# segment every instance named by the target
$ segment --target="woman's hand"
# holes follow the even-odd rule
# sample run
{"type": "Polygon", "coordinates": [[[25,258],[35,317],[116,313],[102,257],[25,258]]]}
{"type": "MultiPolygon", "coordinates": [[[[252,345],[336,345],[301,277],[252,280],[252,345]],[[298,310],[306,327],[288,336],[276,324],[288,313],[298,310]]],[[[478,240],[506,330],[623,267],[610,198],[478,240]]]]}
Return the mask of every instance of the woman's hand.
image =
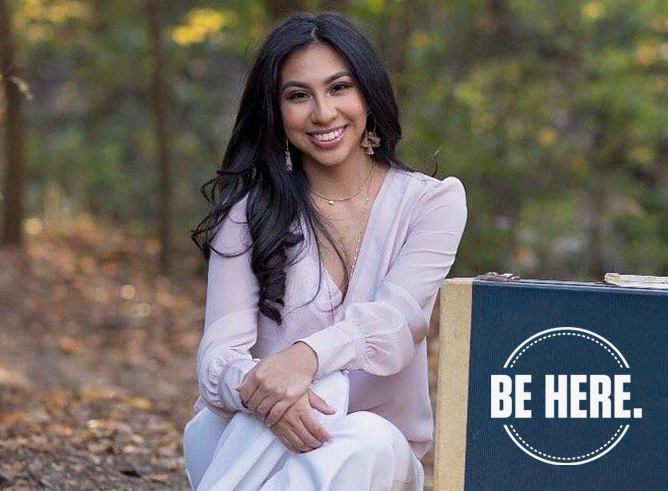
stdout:
{"type": "Polygon", "coordinates": [[[316,409],[325,414],[335,414],[335,409],[330,407],[309,388],[306,393],[301,396],[270,429],[289,450],[295,453],[308,452],[320,447],[323,443],[331,441],[331,437],[321,424],[315,417],[311,408],[316,409]]]}
{"type": "Polygon", "coordinates": [[[264,358],[251,370],[246,375],[238,388],[241,400],[244,405],[255,413],[257,417],[270,427],[283,417],[286,411],[307,391],[317,371],[318,366],[316,353],[306,343],[298,342],[289,348],[264,358]]]}

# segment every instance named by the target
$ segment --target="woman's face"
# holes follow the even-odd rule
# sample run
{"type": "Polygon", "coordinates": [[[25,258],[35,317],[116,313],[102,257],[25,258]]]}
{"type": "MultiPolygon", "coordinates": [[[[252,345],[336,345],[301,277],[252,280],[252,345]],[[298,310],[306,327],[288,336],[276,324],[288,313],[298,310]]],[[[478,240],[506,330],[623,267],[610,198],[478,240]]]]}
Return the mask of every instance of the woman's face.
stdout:
{"type": "Polygon", "coordinates": [[[365,102],[344,60],[327,43],[319,42],[296,51],[287,57],[280,73],[279,88],[279,98],[285,132],[290,142],[301,151],[304,165],[335,166],[347,161],[361,160],[365,158],[364,150],[360,145],[367,119],[365,102]]]}

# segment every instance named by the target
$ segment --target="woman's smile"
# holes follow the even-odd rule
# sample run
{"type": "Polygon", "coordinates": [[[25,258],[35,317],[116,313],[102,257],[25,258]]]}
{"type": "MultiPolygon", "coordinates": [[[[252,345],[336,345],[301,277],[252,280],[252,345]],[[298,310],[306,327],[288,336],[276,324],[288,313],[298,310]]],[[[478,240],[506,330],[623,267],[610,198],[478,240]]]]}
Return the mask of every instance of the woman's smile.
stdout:
{"type": "Polygon", "coordinates": [[[346,129],[348,125],[345,125],[325,132],[307,133],[311,141],[317,148],[325,150],[335,148],[342,140],[346,129]]]}

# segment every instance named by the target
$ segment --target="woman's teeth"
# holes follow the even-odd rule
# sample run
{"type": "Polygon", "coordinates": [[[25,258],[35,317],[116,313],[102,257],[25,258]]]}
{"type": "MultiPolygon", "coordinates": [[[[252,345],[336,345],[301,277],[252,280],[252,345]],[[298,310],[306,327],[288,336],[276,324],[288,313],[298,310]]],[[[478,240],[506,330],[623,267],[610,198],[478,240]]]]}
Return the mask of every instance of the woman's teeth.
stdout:
{"type": "Polygon", "coordinates": [[[344,129],[344,127],[343,127],[339,129],[328,133],[322,134],[313,134],[313,137],[319,141],[325,142],[330,141],[331,141],[337,138],[343,133],[344,129]]]}

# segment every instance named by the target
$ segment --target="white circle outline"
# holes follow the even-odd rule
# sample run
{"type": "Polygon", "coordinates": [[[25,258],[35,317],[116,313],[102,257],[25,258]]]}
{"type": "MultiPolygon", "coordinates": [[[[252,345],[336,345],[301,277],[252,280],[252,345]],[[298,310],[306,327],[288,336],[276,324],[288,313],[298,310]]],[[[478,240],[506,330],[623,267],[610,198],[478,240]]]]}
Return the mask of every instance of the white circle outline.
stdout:
{"type": "Polygon", "coordinates": [[[587,460],[576,462],[556,462],[547,460],[541,457],[535,455],[530,452],[523,447],[520,443],[516,441],[514,437],[508,429],[507,425],[504,425],[504,428],[514,443],[523,451],[532,457],[540,461],[553,465],[581,465],[595,460],[599,458],[609,452],[613,448],[621,441],[628,429],[630,425],[626,425],[623,432],[617,440],[607,449],[603,452],[598,455],[587,460]]]}
{"type": "Polygon", "coordinates": [[[584,329],[573,327],[560,327],[558,328],[554,328],[542,331],[528,338],[519,345],[512,353],[502,368],[508,368],[508,365],[514,357],[515,355],[522,347],[535,338],[547,333],[559,331],[569,330],[573,330],[586,333],[595,337],[601,340],[611,347],[617,354],[627,368],[630,367],[621,353],[613,344],[603,337],[593,332],[584,329]]]}
{"type": "MultiPolygon", "coordinates": [[[[528,343],[534,339],[543,335],[551,332],[571,330],[575,331],[584,332],[601,340],[614,350],[627,368],[630,368],[626,360],[618,349],[609,341],[603,337],[591,331],[585,329],[573,327],[559,327],[542,331],[528,338],[519,345],[511,354],[502,368],[508,368],[509,363],[513,360],[517,352],[528,343]]],[[[544,459],[530,452],[521,445],[513,436],[505,424],[504,428],[511,439],[520,449],[532,457],[540,461],[553,465],[581,465],[596,460],[610,451],[622,440],[630,425],[626,425],[620,437],[605,451],[596,456],[584,461],[574,462],[555,462],[544,459]]]]}
{"type": "Polygon", "coordinates": [[[583,334],[572,333],[568,332],[569,333],[558,333],[548,334],[539,338],[535,340],[529,344],[520,352],[515,357],[510,365],[510,368],[513,368],[514,364],[518,362],[521,356],[532,346],[543,340],[548,339],[552,337],[565,335],[581,337],[585,339],[590,340],[597,344],[611,354],[620,368],[625,368],[615,354],[607,347],[605,343],[602,343],[595,339],[587,335],[583,334]]]}

